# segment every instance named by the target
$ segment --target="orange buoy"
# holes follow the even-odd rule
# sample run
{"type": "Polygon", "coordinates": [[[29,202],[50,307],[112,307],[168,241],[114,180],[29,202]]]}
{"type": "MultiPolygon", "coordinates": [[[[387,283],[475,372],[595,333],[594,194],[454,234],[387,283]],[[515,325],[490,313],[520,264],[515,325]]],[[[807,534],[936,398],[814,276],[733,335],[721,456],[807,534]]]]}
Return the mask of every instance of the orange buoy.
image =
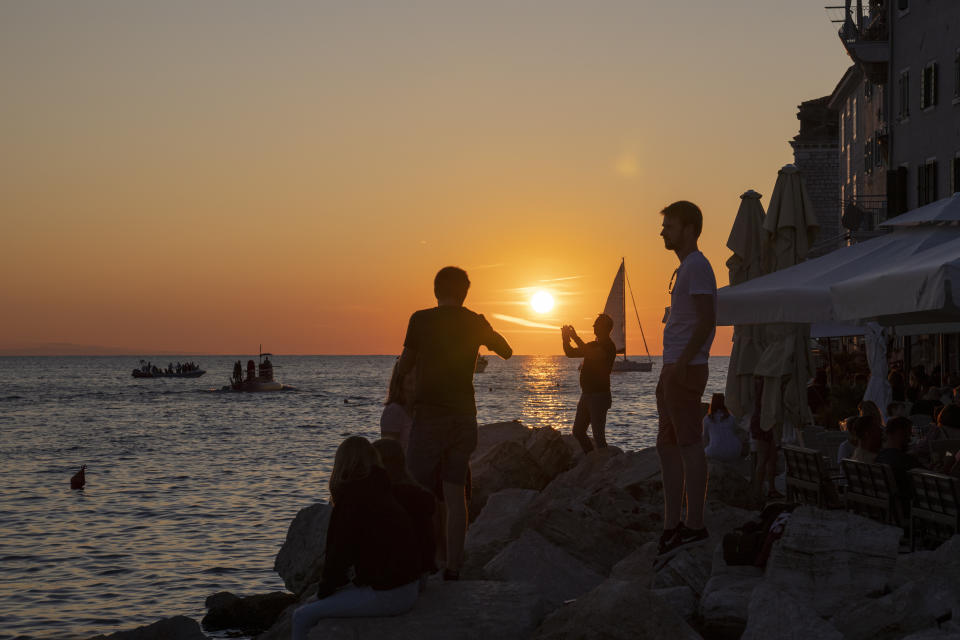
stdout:
{"type": "Polygon", "coordinates": [[[77,473],[72,476],[70,481],[71,489],[75,490],[84,488],[85,482],[85,471],[86,465],[82,465],[81,469],[77,473]]]}

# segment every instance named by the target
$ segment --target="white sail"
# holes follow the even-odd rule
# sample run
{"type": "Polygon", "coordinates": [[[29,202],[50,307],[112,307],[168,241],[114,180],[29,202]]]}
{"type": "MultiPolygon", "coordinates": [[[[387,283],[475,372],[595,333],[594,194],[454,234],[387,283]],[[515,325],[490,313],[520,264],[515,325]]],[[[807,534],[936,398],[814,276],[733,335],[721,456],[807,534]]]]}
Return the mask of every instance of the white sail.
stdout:
{"type": "Polygon", "coordinates": [[[610,336],[616,347],[616,353],[621,354],[625,353],[625,291],[624,280],[625,276],[624,265],[622,261],[613,283],[604,308],[604,313],[613,319],[613,329],[610,336]]]}

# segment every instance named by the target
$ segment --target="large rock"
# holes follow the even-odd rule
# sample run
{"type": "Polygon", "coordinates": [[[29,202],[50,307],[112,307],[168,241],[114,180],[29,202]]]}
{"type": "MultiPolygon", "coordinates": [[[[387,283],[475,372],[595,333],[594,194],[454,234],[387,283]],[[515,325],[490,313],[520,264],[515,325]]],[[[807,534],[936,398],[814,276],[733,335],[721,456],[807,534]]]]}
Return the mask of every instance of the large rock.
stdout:
{"type": "Polygon", "coordinates": [[[309,633],[308,640],[353,640],[358,639],[423,640],[479,640],[489,638],[500,640],[524,640],[530,636],[543,617],[543,602],[533,587],[528,584],[487,581],[464,581],[445,583],[432,581],[411,612],[395,617],[373,618],[342,618],[321,620],[309,633]]]}
{"type": "Polygon", "coordinates": [[[645,588],[651,588],[655,577],[653,566],[657,550],[657,544],[655,540],[643,545],[615,564],[611,570],[609,577],[616,579],[639,583],[645,588]]]}
{"type": "Polygon", "coordinates": [[[895,591],[882,597],[865,599],[858,604],[840,611],[832,619],[833,625],[849,640],[892,640],[910,633],[937,627],[939,622],[960,616],[960,581],[956,575],[947,578],[929,576],[921,581],[905,584],[895,591]]]}
{"type": "Polygon", "coordinates": [[[699,640],[700,636],[676,613],[656,595],[636,582],[609,579],[576,601],[557,610],[546,619],[533,637],[537,640],[567,640],[575,638],[579,640],[636,640],[669,638],[673,640],[699,640]]]}
{"type": "Polygon", "coordinates": [[[781,590],[774,585],[764,582],[754,590],[750,601],[747,626],[740,640],[808,640],[812,638],[819,640],[844,640],[844,635],[829,623],[818,616],[815,610],[795,594],[781,590]]]}
{"type": "Polygon", "coordinates": [[[604,581],[605,576],[600,574],[532,530],[526,530],[518,539],[510,544],[484,567],[484,574],[491,579],[512,582],[528,582],[535,586],[551,609],[561,605],[564,601],[575,598],[589,591],[604,581]]]}
{"type": "Polygon", "coordinates": [[[271,627],[286,608],[298,601],[292,593],[276,592],[240,597],[228,592],[220,592],[208,598],[206,604],[208,610],[201,623],[203,628],[208,631],[216,631],[228,629],[239,629],[246,635],[254,635],[262,632],[271,627]]]}
{"type": "Polygon", "coordinates": [[[332,507],[323,501],[300,510],[289,526],[286,538],[275,559],[274,570],[281,576],[287,589],[294,593],[300,593],[310,584],[319,580],[324,558],[326,534],[332,507]]]}
{"type": "Polygon", "coordinates": [[[682,586],[659,589],[655,589],[651,591],[684,620],[688,621],[692,620],[697,612],[698,605],[697,596],[689,587],[682,586]]]}
{"type": "Polygon", "coordinates": [[[525,445],[528,451],[546,475],[551,480],[574,465],[574,458],[559,432],[549,427],[534,429],[525,445]]]}
{"type": "Polygon", "coordinates": [[[688,548],[682,548],[662,567],[658,570],[653,585],[656,589],[684,586],[691,588],[698,597],[703,593],[710,576],[712,561],[710,549],[705,545],[688,548]]]}
{"type": "Polygon", "coordinates": [[[183,616],[176,616],[157,621],[149,625],[138,627],[131,630],[121,631],[108,635],[100,635],[92,637],[88,640],[206,640],[206,636],[202,632],[199,624],[191,618],[183,616]]]}
{"type": "Polygon", "coordinates": [[[465,545],[465,561],[462,573],[465,577],[478,574],[486,563],[520,535],[522,525],[528,515],[526,510],[538,494],[536,490],[519,489],[506,489],[490,496],[476,521],[471,524],[467,531],[465,545]]]}
{"type": "Polygon", "coordinates": [[[530,519],[528,527],[534,529],[545,538],[579,560],[599,574],[607,575],[613,566],[647,541],[643,535],[603,520],[596,511],[583,504],[550,504],[530,519]]]}
{"type": "Polygon", "coordinates": [[[525,444],[533,431],[517,420],[479,425],[477,446],[471,457],[472,462],[478,461],[488,453],[490,449],[501,443],[509,441],[525,444]]]}
{"type": "Polygon", "coordinates": [[[540,490],[548,483],[549,479],[522,443],[510,439],[495,445],[481,458],[472,465],[473,486],[469,512],[471,520],[475,519],[481,512],[489,496],[504,489],[513,488],[540,490]]]}
{"type": "Polygon", "coordinates": [[[754,590],[762,581],[762,573],[758,570],[756,575],[749,576],[732,574],[722,574],[711,577],[706,584],[699,602],[699,610],[704,630],[711,636],[726,638],[739,638],[746,627],[751,597],[754,590]]]}
{"type": "Polygon", "coordinates": [[[823,510],[807,506],[801,506],[794,510],[782,538],[775,544],[767,565],[766,580],[786,592],[811,594],[813,608],[822,616],[829,617],[867,595],[884,591],[894,571],[902,530],[848,512],[823,510]]]}
{"type": "Polygon", "coordinates": [[[920,551],[898,555],[896,568],[890,586],[895,589],[910,582],[931,578],[947,578],[951,576],[960,576],[960,535],[954,535],[952,538],[933,551],[920,551]]]}
{"type": "Polygon", "coordinates": [[[759,506],[750,481],[737,465],[729,464],[715,460],[708,460],[708,491],[707,496],[708,500],[716,500],[728,505],[744,509],[753,509],[759,506]]]}
{"type": "Polygon", "coordinates": [[[624,453],[615,447],[611,447],[595,450],[582,457],[574,467],[554,478],[542,492],[533,508],[558,501],[581,502],[601,488],[610,487],[625,490],[640,502],[660,501],[659,462],[654,449],[647,449],[637,452],[624,453]]]}

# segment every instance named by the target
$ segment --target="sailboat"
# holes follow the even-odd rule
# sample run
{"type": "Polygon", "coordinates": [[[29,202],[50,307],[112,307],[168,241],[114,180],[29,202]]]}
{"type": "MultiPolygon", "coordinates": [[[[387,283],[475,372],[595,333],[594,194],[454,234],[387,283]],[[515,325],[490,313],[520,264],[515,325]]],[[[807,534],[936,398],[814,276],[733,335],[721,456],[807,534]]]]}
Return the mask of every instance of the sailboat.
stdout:
{"type": "Polygon", "coordinates": [[[629,360],[626,355],[625,300],[627,287],[630,287],[630,294],[639,326],[640,322],[632,290],[625,272],[625,265],[622,257],[621,263],[614,280],[604,308],[604,313],[613,320],[613,329],[610,336],[616,347],[616,353],[624,355],[622,359],[614,360],[613,371],[618,372],[640,371],[647,372],[652,370],[652,363],[641,324],[640,330],[647,356],[645,361],[629,360]]]}

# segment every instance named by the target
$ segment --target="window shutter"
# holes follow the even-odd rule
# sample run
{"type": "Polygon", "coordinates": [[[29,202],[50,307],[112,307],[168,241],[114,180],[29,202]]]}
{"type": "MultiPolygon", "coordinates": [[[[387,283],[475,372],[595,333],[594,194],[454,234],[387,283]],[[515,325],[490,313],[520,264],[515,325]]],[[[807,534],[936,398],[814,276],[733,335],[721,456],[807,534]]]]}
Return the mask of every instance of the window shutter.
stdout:
{"type": "Polygon", "coordinates": [[[932,65],[931,78],[931,105],[936,105],[938,101],[938,63],[934,62],[932,65]]]}
{"type": "Polygon", "coordinates": [[[927,165],[929,181],[928,190],[928,202],[933,202],[938,199],[937,192],[937,163],[934,162],[927,165]]]}
{"type": "Polygon", "coordinates": [[[927,107],[926,101],[927,75],[928,67],[921,68],[919,92],[920,96],[920,102],[919,107],[921,111],[927,107]]]}

